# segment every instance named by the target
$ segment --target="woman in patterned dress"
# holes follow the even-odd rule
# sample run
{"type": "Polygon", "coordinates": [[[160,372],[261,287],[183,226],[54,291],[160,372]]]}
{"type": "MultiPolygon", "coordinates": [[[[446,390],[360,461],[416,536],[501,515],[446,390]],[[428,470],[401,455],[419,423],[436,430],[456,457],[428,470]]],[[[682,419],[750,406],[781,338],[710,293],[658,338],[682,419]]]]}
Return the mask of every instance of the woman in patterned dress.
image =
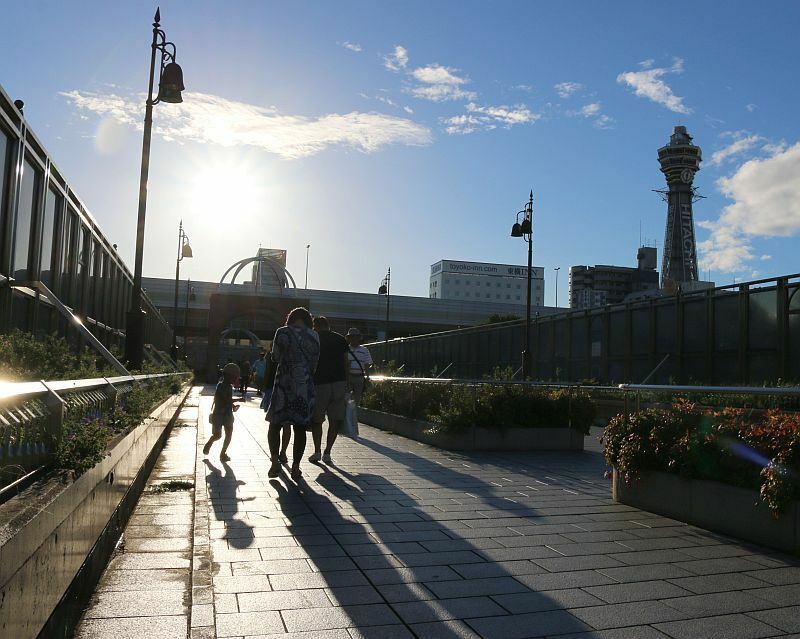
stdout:
{"type": "Polygon", "coordinates": [[[268,473],[268,477],[278,477],[281,469],[279,454],[281,428],[290,423],[294,431],[292,478],[297,481],[301,476],[300,463],[306,446],[306,429],[310,427],[314,404],[314,388],[313,375],[317,365],[320,347],[317,333],[312,330],[312,318],[307,309],[301,307],[293,310],[288,315],[285,326],[278,329],[274,336],[271,359],[278,364],[274,387],[266,417],[269,422],[268,439],[272,464],[268,473]]]}

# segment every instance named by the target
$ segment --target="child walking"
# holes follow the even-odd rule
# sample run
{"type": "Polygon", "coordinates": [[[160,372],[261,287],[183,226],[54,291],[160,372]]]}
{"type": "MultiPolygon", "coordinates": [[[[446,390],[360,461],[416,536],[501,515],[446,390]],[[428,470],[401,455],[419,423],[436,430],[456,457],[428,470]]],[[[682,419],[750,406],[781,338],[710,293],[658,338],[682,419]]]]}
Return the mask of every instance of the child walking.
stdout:
{"type": "Polygon", "coordinates": [[[240,376],[240,369],[235,363],[227,363],[222,370],[222,378],[218,383],[215,391],[210,418],[212,426],[212,434],[203,449],[203,454],[208,456],[212,444],[221,438],[221,431],[224,426],[225,436],[219,458],[223,463],[230,460],[227,451],[232,437],[234,418],[233,414],[239,407],[233,397],[234,385],[238,383],[240,376]]]}

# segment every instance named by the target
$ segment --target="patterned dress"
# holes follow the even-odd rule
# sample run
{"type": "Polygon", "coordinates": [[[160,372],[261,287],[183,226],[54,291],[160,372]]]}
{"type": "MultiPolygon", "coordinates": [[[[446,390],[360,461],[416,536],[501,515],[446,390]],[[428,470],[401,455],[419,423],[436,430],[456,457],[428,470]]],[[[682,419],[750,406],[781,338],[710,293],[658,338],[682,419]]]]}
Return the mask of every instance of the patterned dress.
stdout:
{"type": "Polygon", "coordinates": [[[285,326],[278,329],[275,334],[271,356],[277,364],[277,371],[272,395],[266,417],[268,422],[281,424],[286,423],[305,426],[310,425],[315,400],[313,376],[319,357],[320,348],[318,334],[305,326],[285,326]]]}

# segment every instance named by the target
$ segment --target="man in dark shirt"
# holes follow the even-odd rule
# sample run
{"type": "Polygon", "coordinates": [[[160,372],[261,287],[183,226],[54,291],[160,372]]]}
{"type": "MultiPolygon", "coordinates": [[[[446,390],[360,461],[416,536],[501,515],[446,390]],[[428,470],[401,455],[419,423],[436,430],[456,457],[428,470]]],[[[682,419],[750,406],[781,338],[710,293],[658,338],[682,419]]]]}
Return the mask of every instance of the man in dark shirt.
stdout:
{"type": "Polygon", "coordinates": [[[330,454],[341,424],[345,418],[347,397],[348,347],[346,339],[340,334],[331,330],[327,318],[318,315],[313,321],[314,329],[319,333],[320,347],[319,359],[314,377],[315,389],[315,406],[311,421],[313,439],[315,451],[308,459],[313,463],[321,460],[327,464],[333,463],[330,454]],[[327,413],[329,426],[325,450],[321,454],[322,424],[327,413]]]}

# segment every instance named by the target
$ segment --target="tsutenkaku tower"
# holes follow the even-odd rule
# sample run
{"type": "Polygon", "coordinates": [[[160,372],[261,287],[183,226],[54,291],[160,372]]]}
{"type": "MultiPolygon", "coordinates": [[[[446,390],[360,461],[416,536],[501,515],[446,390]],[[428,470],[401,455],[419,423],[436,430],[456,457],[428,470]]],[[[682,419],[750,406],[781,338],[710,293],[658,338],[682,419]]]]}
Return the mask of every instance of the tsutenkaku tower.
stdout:
{"type": "Polygon", "coordinates": [[[692,137],[688,134],[685,126],[675,126],[669,143],[658,150],[659,163],[667,181],[668,191],[662,192],[668,204],[668,208],[661,277],[661,287],[673,291],[684,282],[694,282],[698,280],[695,237],[692,206],[694,200],[693,177],[699,169],[702,158],[700,148],[692,143],[692,137]]]}

